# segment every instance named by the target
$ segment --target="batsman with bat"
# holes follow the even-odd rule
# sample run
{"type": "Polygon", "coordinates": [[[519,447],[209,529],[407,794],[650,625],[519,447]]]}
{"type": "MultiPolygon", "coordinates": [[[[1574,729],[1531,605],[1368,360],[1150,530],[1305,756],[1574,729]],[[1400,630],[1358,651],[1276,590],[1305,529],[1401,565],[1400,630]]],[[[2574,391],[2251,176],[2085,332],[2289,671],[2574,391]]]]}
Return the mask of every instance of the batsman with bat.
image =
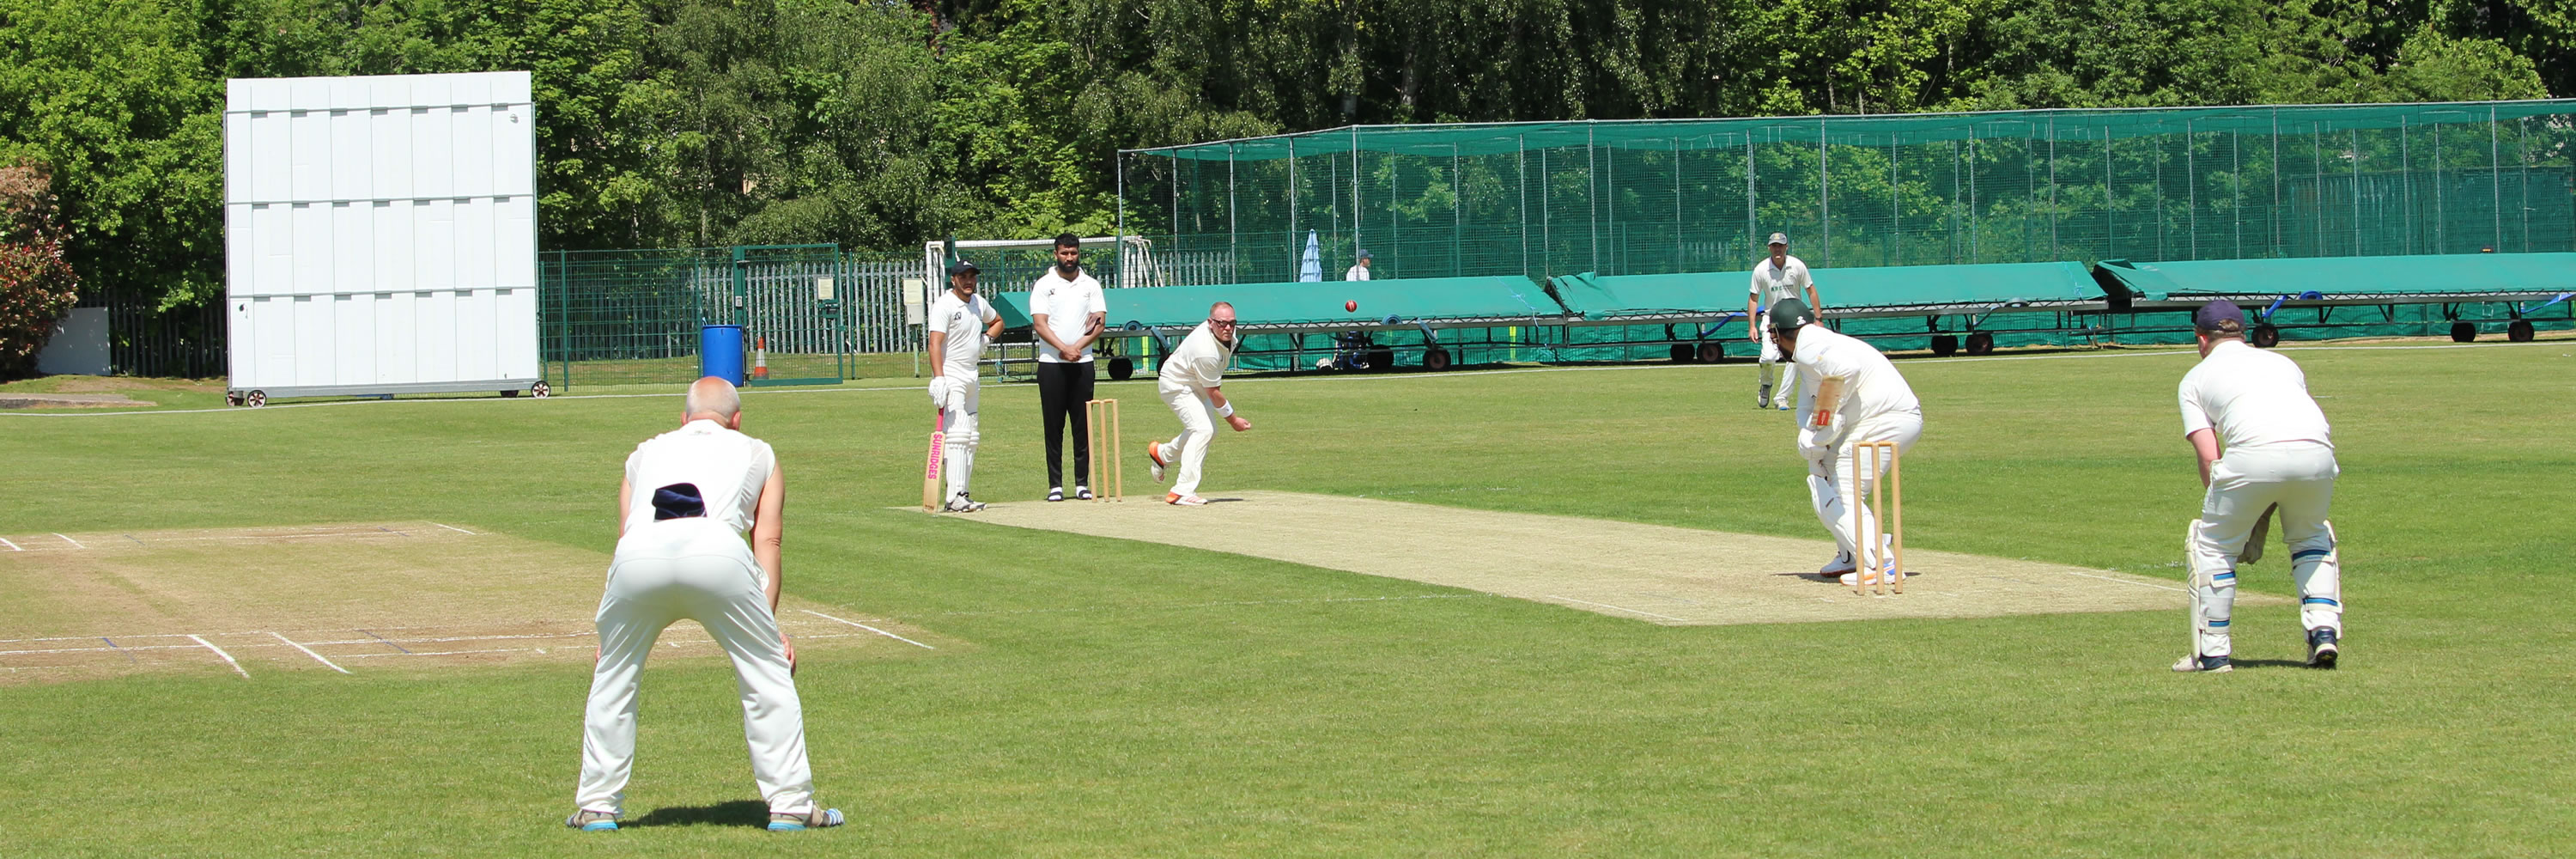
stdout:
{"type": "Polygon", "coordinates": [[[2186,551],[2191,580],[2191,652],[2172,667],[2177,672],[2232,672],[2231,613],[2236,587],[2236,564],[2260,558],[2262,533],[2277,513],[2282,539],[2290,549],[2293,580],[2300,594],[2310,667],[2333,669],[2339,660],[2342,606],[2336,534],[2327,519],[2339,471],[2325,415],[2307,391],[2303,371],[2290,358],[2244,343],[2245,317],[2234,303],[2216,299],[2194,312],[2195,339],[2202,359],[2180,382],[2179,399],[2185,436],[2195,452],[2205,493],[2200,515],[2187,526],[2186,551]]]}
{"type": "Polygon", "coordinates": [[[1900,456],[1920,438],[1923,421],[1919,400],[1888,358],[1866,343],[1819,325],[1813,312],[1796,297],[1773,302],[1769,318],[1773,341],[1792,362],[1799,382],[1798,447],[1809,468],[1808,484],[1815,513],[1837,542],[1838,556],[1819,571],[1821,575],[1838,576],[1846,586],[1869,583],[1861,570],[1872,570],[1879,580],[1901,583],[1904,571],[1898,570],[1883,523],[1877,523],[1862,500],[1894,463],[1882,461],[1856,474],[1853,442],[1895,442],[1900,456]],[[1854,536],[1864,531],[1880,536],[1875,546],[1859,547],[1854,536]]]}
{"type": "Polygon", "coordinates": [[[935,462],[925,480],[926,495],[936,484],[931,479],[944,474],[946,490],[941,508],[950,512],[976,512],[986,507],[969,496],[974,453],[980,439],[977,415],[980,396],[978,363],[988,341],[1002,332],[1005,321],[977,291],[977,265],[961,259],[948,265],[951,287],[934,302],[928,314],[927,351],[937,363],[927,391],[939,415],[935,437],[944,451],[944,462],[935,462]]]}

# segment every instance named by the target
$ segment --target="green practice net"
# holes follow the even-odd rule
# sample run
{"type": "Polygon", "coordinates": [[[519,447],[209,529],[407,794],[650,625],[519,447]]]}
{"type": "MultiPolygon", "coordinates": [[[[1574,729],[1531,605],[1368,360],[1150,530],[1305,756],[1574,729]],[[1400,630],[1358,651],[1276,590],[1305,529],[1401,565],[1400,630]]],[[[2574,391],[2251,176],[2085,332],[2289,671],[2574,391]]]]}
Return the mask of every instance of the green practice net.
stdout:
{"type": "MultiPolygon", "coordinates": [[[[2576,250],[2576,187],[2571,187],[2576,100],[2433,104],[2030,111],[1921,115],[1373,126],[1121,152],[1121,231],[1144,238],[1174,284],[1340,280],[1360,250],[1370,251],[1376,278],[1613,275],[1749,270],[1770,232],[1786,233],[1834,302],[1825,270],[1838,267],[2105,260],[2187,260],[2576,250]]],[[[2002,343],[2064,341],[2065,335],[2030,335],[2002,343]]],[[[1618,340],[1621,331],[1588,328],[1577,334],[1618,340]]]]}

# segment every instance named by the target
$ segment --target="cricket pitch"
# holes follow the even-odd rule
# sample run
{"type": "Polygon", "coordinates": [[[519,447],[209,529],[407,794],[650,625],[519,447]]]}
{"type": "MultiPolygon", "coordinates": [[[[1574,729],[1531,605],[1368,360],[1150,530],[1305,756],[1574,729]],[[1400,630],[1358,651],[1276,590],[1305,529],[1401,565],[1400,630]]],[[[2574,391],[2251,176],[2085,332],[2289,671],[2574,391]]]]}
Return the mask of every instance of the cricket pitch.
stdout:
{"type": "MultiPolygon", "coordinates": [[[[1865,597],[1814,571],[1836,551],[1831,541],[1762,536],[1552,515],[1482,511],[1419,504],[1273,491],[1246,491],[1228,495],[1200,508],[1178,508],[1144,495],[1113,503],[997,503],[972,518],[994,524],[1200,548],[1521,598],[1663,625],[1709,625],[1915,618],[1963,618],[2055,613],[2184,610],[2188,594],[2178,582],[2058,564],[1908,548],[1904,559],[1912,575],[1901,596],[1865,597]]],[[[2240,605],[2285,604],[2281,597],[2240,593],[2240,605]]]]}

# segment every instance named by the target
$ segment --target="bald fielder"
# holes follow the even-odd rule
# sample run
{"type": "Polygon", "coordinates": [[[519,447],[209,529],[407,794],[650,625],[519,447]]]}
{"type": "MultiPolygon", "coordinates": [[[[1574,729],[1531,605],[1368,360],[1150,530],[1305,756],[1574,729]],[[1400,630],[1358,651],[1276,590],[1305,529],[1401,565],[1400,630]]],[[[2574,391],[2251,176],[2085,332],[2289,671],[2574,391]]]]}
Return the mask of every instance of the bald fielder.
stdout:
{"type": "Polygon", "coordinates": [[[1773,365],[1783,360],[1783,353],[1769,336],[1769,326],[1764,324],[1766,311],[1780,301],[1803,298],[1810,311],[1821,311],[1821,303],[1805,262],[1787,253],[1788,241],[1784,233],[1774,232],[1768,239],[1769,256],[1757,263],[1752,272],[1747,308],[1749,338],[1760,344],[1760,392],[1757,398],[1757,408],[1790,410],[1795,402],[1791,389],[1798,377],[1794,369],[1783,378],[1776,399],[1773,387],[1773,365]]]}
{"type": "Polygon", "coordinates": [[[1837,577],[1847,586],[1902,576],[1889,552],[1891,541],[1862,501],[1892,463],[1881,460],[1866,470],[1869,480],[1856,479],[1853,442],[1896,442],[1900,456],[1919,440],[1923,420],[1919,401],[1889,359],[1870,345],[1817,324],[1813,312],[1796,298],[1784,298],[1770,305],[1770,326],[1781,353],[1792,361],[1802,395],[1797,412],[1798,446],[1809,467],[1808,485],[1815,513],[1837,542],[1838,556],[1818,572],[1837,577]],[[1860,550],[1855,538],[1864,523],[1879,545],[1860,550]],[[1815,417],[1820,410],[1827,416],[1820,426],[1815,417]]]}
{"type": "Polygon", "coordinates": [[[784,581],[781,567],[783,480],[771,445],[742,433],[739,392],[723,377],[704,377],[690,387],[680,427],[639,444],[627,459],[619,494],[619,536],[596,617],[599,650],[585,712],[582,763],[576,811],[565,824],[585,831],[616,831],[636,740],[640,672],[661,631],[682,618],[696,621],[730,657],[737,676],[754,779],[770,811],[768,829],[780,832],[841,825],[843,814],[816,806],[804,737],[801,704],[793,678],[795,653],[774,618],[784,581]]]}
{"type": "Polygon", "coordinates": [[[1182,506],[1203,506],[1208,502],[1196,494],[1216,420],[1222,419],[1238,433],[1252,428],[1221,391],[1222,374],[1239,342],[1235,310],[1230,303],[1218,302],[1211,306],[1209,318],[1194,329],[1166,359],[1159,372],[1158,392],[1182,424],[1181,433],[1169,442],[1149,442],[1152,477],[1159,483],[1176,458],[1179,467],[1166,503],[1182,506]]]}
{"type": "Polygon", "coordinates": [[[942,470],[946,476],[946,500],[942,509],[948,512],[977,512],[986,506],[973,500],[968,492],[975,452],[980,440],[978,413],[980,394],[978,363],[988,341],[1002,332],[1005,323],[996,310],[977,291],[978,266],[962,259],[947,267],[952,286],[934,301],[927,318],[927,352],[934,357],[936,374],[927,386],[930,398],[941,413],[945,450],[942,470]]]}
{"type": "Polygon", "coordinates": [[[2299,594],[2311,668],[2332,669],[2339,659],[2341,607],[2336,536],[2327,519],[2338,470],[2326,417],[2307,391],[2302,370],[2288,357],[2244,343],[2245,316],[2233,302],[2215,299],[2195,311],[2194,324],[2201,361],[2181,380],[2179,398],[2185,434],[2195,453],[2206,492],[2200,514],[2188,527],[2186,549],[2191,578],[2193,651],[2172,667],[2177,672],[2232,672],[2231,612],[2236,588],[2235,564],[2259,558],[2265,519],[2277,511],[2282,538],[2292,552],[2292,575],[2299,594]]]}

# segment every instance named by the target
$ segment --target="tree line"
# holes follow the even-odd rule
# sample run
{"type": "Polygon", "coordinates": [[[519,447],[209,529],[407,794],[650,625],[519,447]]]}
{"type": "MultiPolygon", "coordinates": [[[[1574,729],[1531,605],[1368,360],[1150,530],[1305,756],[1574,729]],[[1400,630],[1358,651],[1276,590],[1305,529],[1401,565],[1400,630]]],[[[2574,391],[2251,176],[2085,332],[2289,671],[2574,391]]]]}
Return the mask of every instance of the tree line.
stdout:
{"type": "Polygon", "coordinates": [[[35,165],[51,175],[62,254],[84,285],[155,297],[168,308],[222,294],[222,114],[226,78],[531,70],[537,92],[541,246],[547,250],[819,242],[892,250],[938,234],[1007,237],[1108,233],[1114,216],[1116,150],[1355,124],[1911,112],[2021,108],[2508,99],[2576,92],[2576,8],[2562,2],[2486,3],[2430,0],[1202,0],[0,0],[0,165],[35,165]]]}

